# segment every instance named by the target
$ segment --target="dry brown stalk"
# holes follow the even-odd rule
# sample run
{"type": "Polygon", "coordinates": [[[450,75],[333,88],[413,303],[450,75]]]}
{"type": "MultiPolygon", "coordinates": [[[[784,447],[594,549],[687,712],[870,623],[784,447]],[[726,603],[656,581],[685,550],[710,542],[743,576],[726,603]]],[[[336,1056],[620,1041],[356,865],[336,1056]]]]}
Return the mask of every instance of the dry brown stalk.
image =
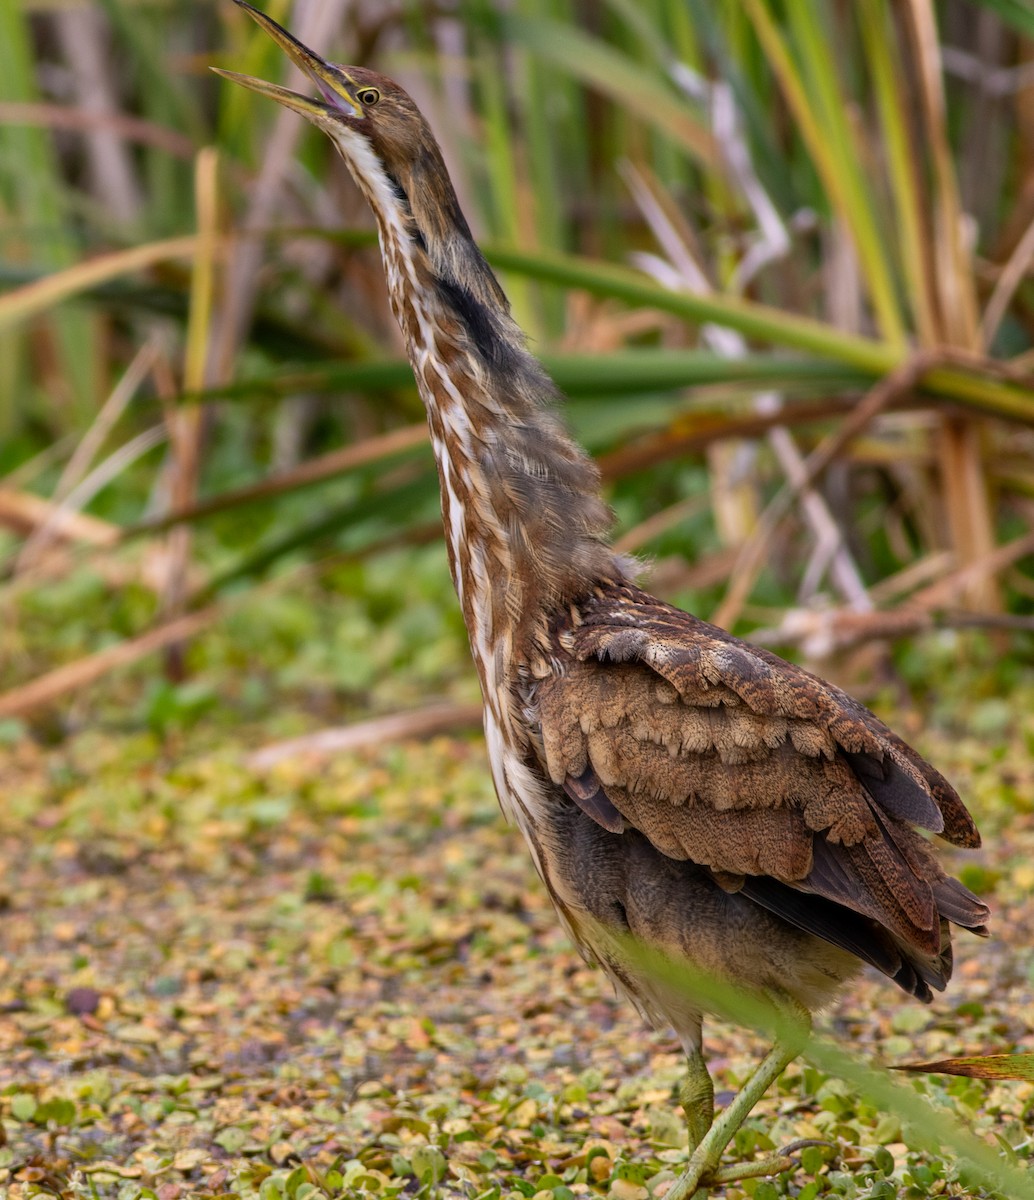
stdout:
{"type": "MultiPolygon", "coordinates": [[[[974,355],[949,347],[940,347],[932,350],[918,352],[881,380],[848,412],[838,429],[808,456],[801,477],[790,480],[771,502],[752,537],[741,550],[742,582],[735,575],[726,599],[715,618],[721,624],[726,624],[737,615],[764,562],[764,547],[775,532],[794,499],[813,484],[832,462],[882,414],[930,403],[926,398],[918,397],[911,403],[909,399],[929,372],[943,366],[998,369],[1000,365],[991,363],[974,355]]],[[[976,564],[987,561],[991,554],[985,554],[976,564]]],[[[979,575],[966,576],[972,583],[979,575]]],[[[961,581],[962,572],[951,577],[961,581]]]]}
{"type": "Polygon", "coordinates": [[[162,624],[137,637],[126,640],[47,672],[28,683],[0,694],[0,719],[24,716],[96,681],[113,670],[136,662],[142,658],[171,644],[192,637],[218,618],[222,611],[219,606],[213,605],[162,624]]]}
{"type": "Polygon", "coordinates": [[[1029,532],[998,547],[978,561],[966,563],[944,578],[913,594],[912,603],[928,608],[940,607],[950,602],[959,591],[980,583],[987,578],[993,578],[1010,565],[1029,554],[1034,553],[1034,532],[1029,532]]]}
{"type": "MultiPolygon", "coordinates": [[[[947,119],[940,45],[932,0],[908,0],[902,9],[912,48],[911,68],[915,76],[925,139],[930,152],[933,235],[931,246],[933,275],[939,311],[940,341],[959,350],[977,353],[982,347],[972,255],[965,242],[963,214],[947,130],[947,119]]],[[[977,563],[988,557],[995,547],[995,527],[983,465],[982,439],[979,425],[971,418],[945,417],[939,440],[941,467],[941,489],[953,548],[963,564],[977,563]]],[[[976,574],[960,598],[967,608],[991,611],[1002,609],[1001,595],[995,576],[976,574]]]]}
{"type": "Polygon", "coordinates": [[[413,711],[392,714],[339,727],[323,729],[310,734],[270,744],[249,755],[244,762],[253,770],[267,770],[288,759],[300,757],[324,757],[406,739],[425,738],[444,733],[481,727],[483,704],[479,703],[442,703],[413,711]]]}
{"type": "Polygon", "coordinates": [[[658,511],[626,532],[614,541],[614,549],[620,553],[632,553],[639,549],[642,545],[700,512],[708,505],[707,496],[700,495],[687,498],[658,511]]]}
{"type": "Polygon", "coordinates": [[[344,472],[390,456],[426,442],[427,430],[424,423],[391,431],[307,460],[291,470],[280,472],[256,483],[223,493],[128,527],[123,532],[124,539],[159,532],[179,523],[195,520],[250,502],[270,498],[335,476],[344,472]]]}
{"type": "Polygon", "coordinates": [[[821,611],[798,609],[790,613],[777,628],[753,630],[749,640],[763,646],[802,646],[809,658],[822,659],[854,648],[867,642],[901,639],[940,629],[978,628],[993,631],[1034,631],[1034,618],[1007,614],[975,613],[957,610],[933,611],[910,604],[894,610],[860,613],[844,609],[821,611]]]}
{"type": "MultiPolygon", "coordinates": [[[[210,146],[199,153],[196,161],[195,186],[198,232],[198,252],[193,263],[183,382],[188,390],[201,389],[212,382],[212,356],[210,352],[210,335],[217,282],[216,264],[219,239],[218,190],[218,156],[210,146]]],[[[166,403],[166,419],[170,443],[169,480],[171,507],[180,509],[194,502],[200,477],[202,442],[207,410],[201,405],[173,409],[166,403]]],[[[187,600],[193,530],[185,524],[171,529],[166,545],[167,573],[161,597],[161,611],[167,618],[182,613],[187,600]]],[[[166,671],[170,678],[179,679],[184,675],[183,648],[177,642],[166,646],[166,671]]]]}
{"type": "Polygon", "coordinates": [[[119,527],[99,518],[61,507],[49,500],[33,493],[0,487],[0,524],[27,538],[43,527],[47,527],[49,536],[67,542],[82,542],[99,547],[111,547],[117,544],[121,536],[119,527]]]}
{"type": "Polygon", "coordinates": [[[13,102],[0,102],[0,124],[26,124],[58,129],[90,131],[97,129],[107,130],[126,141],[152,146],[177,158],[192,160],[197,149],[189,138],[171,129],[148,120],[122,113],[88,111],[81,108],[49,103],[13,102]]]}
{"type": "MultiPolygon", "coordinates": [[[[848,413],[835,431],[810,453],[804,464],[803,486],[811,486],[836,458],[882,414],[915,389],[927,372],[944,363],[946,356],[935,350],[915,354],[874,385],[848,413]]],[[[795,492],[799,490],[794,484],[795,492]]]]}
{"type": "Polygon", "coordinates": [[[604,478],[610,480],[677,458],[721,440],[755,437],[780,426],[805,424],[843,416],[851,411],[851,400],[834,397],[823,400],[800,402],[780,410],[766,413],[752,412],[736,416],[716,412],[693,412],[675,419],[668,427],[600,456],[597,461],[604,478]]]}
{"type": "MultiPolygon", "coordinates": [[[[1034,532],[1029,532],[996,549],[980,561],[967,564],[945,574],[935,582],[913,592],[905,603],[892,611],[879,611],[863,614],[840,609],[817,612],[799,609],[789,613],[778,628],[753,631],[750,639],[764,645],[805,645],[808,655],[821,658],[869,640],[905,637],[936,628],[982,628],[994,631],[1034,629],[1034,619],[1024,616],[954,610],[947,607],[961,591],[987,577],[994,577],[1020,559],[1034,552],[1034,532]]],[[[944,561],[938,556],[925,564],[927,570],[940,569],[944,561]]]]}

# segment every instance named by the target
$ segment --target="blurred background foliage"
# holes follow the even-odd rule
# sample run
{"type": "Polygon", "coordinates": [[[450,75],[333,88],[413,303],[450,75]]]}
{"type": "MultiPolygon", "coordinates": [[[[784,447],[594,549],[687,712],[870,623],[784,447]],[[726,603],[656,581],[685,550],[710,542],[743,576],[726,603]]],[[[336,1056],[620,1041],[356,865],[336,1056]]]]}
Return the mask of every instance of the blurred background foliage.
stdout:
{"type": "MultiPolygon", "coordinates": [[[[958,663],[993,664],[997,691],[1029,661],[1034,585],[1034,11],[1022,0],[517,0],[269,1],[266,10],[329,59],[372,65],[405,83],[437,130],[465,209],[534,344],[567,394],[574,431],[600,457],[622,547],[652,559],[654,589],[683,605],[865,685],[894,679],[949,695],[974,683],[958,663]]],[[[418,401],[389,308],[368,212],[328,143],[301,120],[209,74],[213,64],[301,87],[276,49],[229,0],[15,0],[0,8],[0,730],[54,736],[96,719],[169,731],[221,716],[291,729],[447,699],[466,712],[477,694],[440,541],[436,479],[418,401]]]]}

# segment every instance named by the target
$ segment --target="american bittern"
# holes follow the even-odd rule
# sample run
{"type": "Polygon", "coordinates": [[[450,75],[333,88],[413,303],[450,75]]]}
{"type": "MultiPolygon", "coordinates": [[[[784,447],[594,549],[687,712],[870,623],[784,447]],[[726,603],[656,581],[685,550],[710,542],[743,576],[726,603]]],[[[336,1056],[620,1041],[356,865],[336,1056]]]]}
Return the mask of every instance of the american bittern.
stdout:
{"type": "Polygon", "coordinates": [[[610,519],[593,462],[567,435],[555,412],[556,389],[526,347],[502,290],[470,234],[433,134],[409,96],[394,82],[365,68],[330,65],[245,1],[237,0],[315,84],[317,99],[230,72],[220,73],[297,111],[330,136],[374,212],[392,305],[426,409],[440,480],[447,551],[484,697],[485,727],[494,780],[502,808],[519,826],[562,921],[586,957],[599,962],[647,1019],[676,1029],[688,1058],[688,1076],[681,1095],[695,1152],[668,1196],[674,1200],[704,1185],[786,1166],[786,1157],[719,1169],[719,1158],[740,1121],[794,1056],[795,1047],[777,1043],[723,1120],[713,1124],[713,1089],[701,1052],[702,1003],[685,989],[659,981],[628,948],[628,935],[743,989],[758,990],[810,1011],[824,1004],[866,962],[924,1001],[952,972],[949,921],[984,934],[987,906],[943,871],[917,825],[963,847],[980,843],[972,817],[943,777],[861,705],[833,686],[651,596],[633,583],[630,564],[608,542],[610,519]]]}

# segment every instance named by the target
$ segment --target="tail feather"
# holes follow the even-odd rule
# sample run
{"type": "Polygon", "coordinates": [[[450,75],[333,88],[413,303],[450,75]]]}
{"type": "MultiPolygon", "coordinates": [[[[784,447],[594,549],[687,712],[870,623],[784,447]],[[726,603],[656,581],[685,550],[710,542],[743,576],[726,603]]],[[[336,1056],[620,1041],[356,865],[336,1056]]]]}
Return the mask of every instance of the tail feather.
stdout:
{"type": "Polygon", "coordinates": [[[989,907],[956,879],[946,875],[933,883],[934,900],[942,917],[957,925],[968,929],[980,936],[989,936],[986,924],[990,915],[989,907]]]}

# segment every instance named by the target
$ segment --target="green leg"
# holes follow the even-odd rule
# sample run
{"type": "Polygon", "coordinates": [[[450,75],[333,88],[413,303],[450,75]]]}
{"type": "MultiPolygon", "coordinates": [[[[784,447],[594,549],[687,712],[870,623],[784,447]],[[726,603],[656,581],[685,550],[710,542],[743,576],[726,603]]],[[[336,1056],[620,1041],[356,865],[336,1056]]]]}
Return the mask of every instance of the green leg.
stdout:
{"type": "Polygon", "coordinates": [[[714,1089],[705,1061],[699,1050],[690,1048],[687,1052],[687,1071],[685,1079],[679,1090],[679,1101],[685,1112],[688,1130],[689,1148],[691,1152],[700,1144],[711,1127],[714,1119],[714,1089]]]}
{"type": "MultiPolygon", "coordinates": [[[[679,1090],[679,1101],[684,1110],[687,1122],[688,1142],[690,1153],[696,1150],[712,1126],[714,1119],[714,1088],[704,1059],[698,1048],[688,1047],[686,1051],[687,1069],[686,1076],[679,1090]]],[[[697,1193],[695,1200],[706,1200],[706,1192],[702,1190],[697,1193]]]]}
{"type": "Polygon", "coordinates": [[[714,1121],[709,1130],[692,1152],[686,1168],[666,1194],[666,1200],[690,1200],[701,1186],[731,1182],[742,1178],[773,1174],[792,1168],[795,1164],[792,1158],[784,1154],[755,1162],[736,1164],[719,1170],[721,1155],[741,1125],[771,1085],[797,1056],[801,1046],[777,1043],[724,1112],[714,1121]]]}

